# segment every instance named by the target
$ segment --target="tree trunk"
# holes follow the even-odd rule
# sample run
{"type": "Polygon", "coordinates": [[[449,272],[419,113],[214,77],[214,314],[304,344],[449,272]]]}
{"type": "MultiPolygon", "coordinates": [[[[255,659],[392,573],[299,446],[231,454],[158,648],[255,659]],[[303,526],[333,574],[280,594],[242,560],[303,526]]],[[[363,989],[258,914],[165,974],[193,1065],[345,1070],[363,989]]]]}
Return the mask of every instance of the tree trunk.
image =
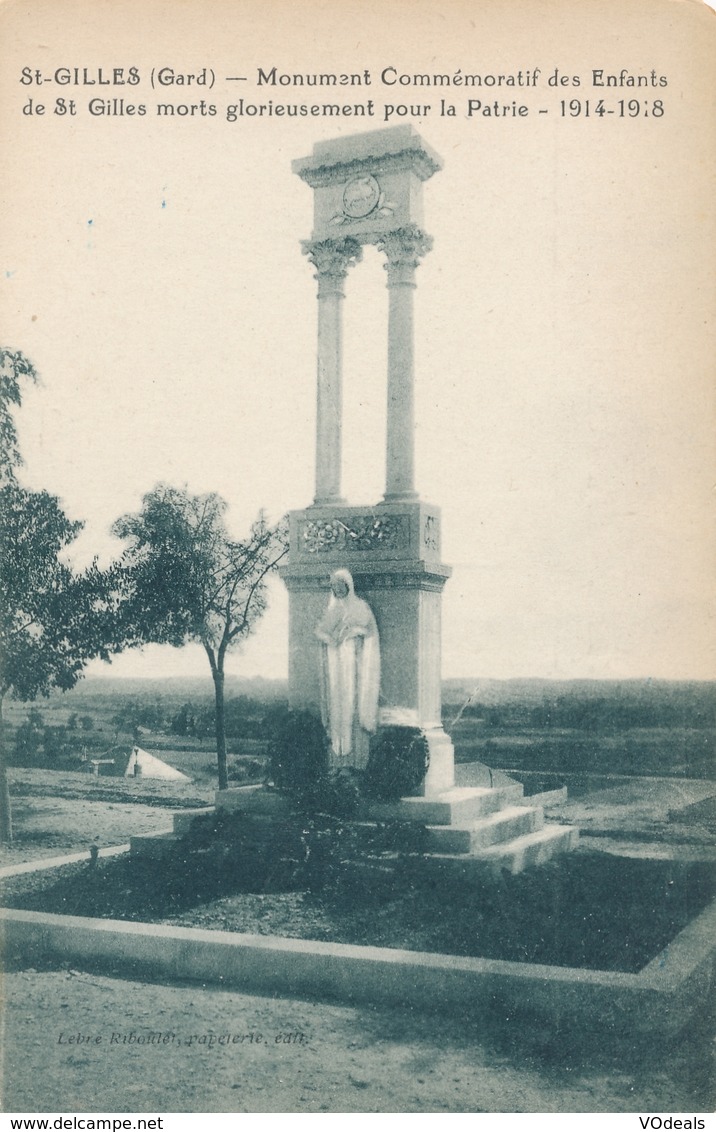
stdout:
{"type": "Polygon", "coordinates": [[[0,843],[10,845],[13,841],[12,815],[8,783],[4,731],[4,723],[2,713],[2,700],[0,696],[0,843]]]}
{"type": "Polygon", "coordinates": [[[228,789],[226,741],[224,707],[224,675],[223,668],[216,667],[211,670],[214,683],[215,697],[216,739],[218,771],[218,784],[220,790],[228,789]]]}

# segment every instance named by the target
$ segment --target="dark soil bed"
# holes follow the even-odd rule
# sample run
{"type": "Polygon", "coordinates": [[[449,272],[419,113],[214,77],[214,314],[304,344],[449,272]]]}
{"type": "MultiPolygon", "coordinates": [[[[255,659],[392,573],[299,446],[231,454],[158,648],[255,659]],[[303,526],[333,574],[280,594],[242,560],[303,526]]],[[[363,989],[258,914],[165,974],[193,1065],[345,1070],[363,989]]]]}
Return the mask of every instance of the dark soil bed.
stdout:
{"type": "Polygon", "coordinates": [[[712,866],[608,857],[599,854],[575,853],[515,877],[509,875],[477,884],[435,882],[423,870],[420,856],[345,863],[317,883],[299,867],[266,868],[266,862],[243,858],[240,866],[215,852],[195,853],[160,862],[123,857],[22,875],[2,882],[2,901],[6,906],[71,915],[167,923],[205,928],[596,969],[637,971],[657,955],[714,898],[716,885],[712,866]]]}

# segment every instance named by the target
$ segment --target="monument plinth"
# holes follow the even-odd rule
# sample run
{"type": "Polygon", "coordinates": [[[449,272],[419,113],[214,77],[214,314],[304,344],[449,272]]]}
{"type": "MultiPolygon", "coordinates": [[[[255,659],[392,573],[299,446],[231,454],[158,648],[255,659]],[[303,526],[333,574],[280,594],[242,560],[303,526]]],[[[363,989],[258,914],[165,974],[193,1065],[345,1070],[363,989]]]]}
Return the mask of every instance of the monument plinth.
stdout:
{"type": "Polygon", "coordinates": [[[293,162],[293,169],[314,191],[314,226],[311,240],[302,247],[315,269],[318,288],[316,487],[313,505],[291,515],[289,560],[281,572],[290,594],[289,693],[292,708],[320,708],[321,678],[315,629],[325,610],[331,576],[338,568],[351,572],[357,596],[368,602],[379,628],[381,660],[379,722],[415,726],[424,729],[430,746],[430,768],[423,788],[427,796],[449,789],[454,783],[453,748],[441,725],[441,591],[451,571],[440,562],[440,509],[420,500],[414,484],[413,308],[416,268],[433,243],[422,227],[422,184],[443,166],[440,159],[408,125],[315,144],[312,156],[293,162]],[[386,491],[381,503],[348,507],[341,495],[342,375],[342,289],[349,270],[361,260],[364,245],[373,245],[385,258],[389,296],[388,345],[386,491]]]}

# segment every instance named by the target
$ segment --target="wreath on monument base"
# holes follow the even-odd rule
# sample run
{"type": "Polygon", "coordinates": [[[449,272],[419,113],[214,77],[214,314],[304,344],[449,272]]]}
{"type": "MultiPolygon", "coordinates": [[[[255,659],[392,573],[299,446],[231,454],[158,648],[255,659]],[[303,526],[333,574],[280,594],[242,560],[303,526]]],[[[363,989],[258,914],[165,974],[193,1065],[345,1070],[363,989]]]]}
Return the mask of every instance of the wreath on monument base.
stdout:
{"type": "Polygon", "coordinates": [[[270,782],[279,789],[302,791],[315,788],[316,783],[327,776],[329,767],[329,741],[320,719],[311,712],[284,709],[276,713],[268,740],[269,774],[270,782]]]}
{"type": "Polygon", "coordinates": [[[423,784],[430,762],[429,746],[426,735],[419,727],[389,726],[382,729],[371,751],[365,775],[365,793],[374,799],[387,802],[396,801],[401,797],[415,795],[423,784]]]}

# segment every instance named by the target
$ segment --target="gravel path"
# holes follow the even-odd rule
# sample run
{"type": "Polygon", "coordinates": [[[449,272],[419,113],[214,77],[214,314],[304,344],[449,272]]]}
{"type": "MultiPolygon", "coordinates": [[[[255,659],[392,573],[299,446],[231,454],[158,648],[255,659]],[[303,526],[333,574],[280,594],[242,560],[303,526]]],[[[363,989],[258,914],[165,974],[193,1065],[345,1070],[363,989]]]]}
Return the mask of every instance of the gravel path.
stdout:
{"type": "Polygon", "coordinates": [[[705,1063],[703,1034],[665,1052],[604,1050],[581,1056],[568,1041],[558,1052],[554,1033],[533,1034],[530,1045],[506,1023],[501,1036],[481,1034],[479,1026],[403,1012],[263,998],[196,986],[163,986],[63,970],[12,972],[5,975],[5,1112],[136,1112],[149,1114],[167,1112],[675,1112],[710,1111],[714,1100],[707,1090],[713,1067],[705,1063]],[[171,1035],[166,1043],[135,1041],[152,1034],[171,1035]],[[224,1044],[218,1040],[224,1034],[241,1040],[224,1044]],[[78,1035],[91,1038],[92,1042],[69,1042],[78,1035]]]}
{"type": "Polygon", "coordinates": [[[169,809],[134,803],[112,802],[52,797],[21,798],[13,799],[13,820],[18,832],[15,844],[10,847],[0,847],[0,866],[9,866],[21,862],[53,857],[86,849],[94,843],[101,847],[125,843],[134,835],[170,829],[172,825],[172,813],[169,809]]]}

